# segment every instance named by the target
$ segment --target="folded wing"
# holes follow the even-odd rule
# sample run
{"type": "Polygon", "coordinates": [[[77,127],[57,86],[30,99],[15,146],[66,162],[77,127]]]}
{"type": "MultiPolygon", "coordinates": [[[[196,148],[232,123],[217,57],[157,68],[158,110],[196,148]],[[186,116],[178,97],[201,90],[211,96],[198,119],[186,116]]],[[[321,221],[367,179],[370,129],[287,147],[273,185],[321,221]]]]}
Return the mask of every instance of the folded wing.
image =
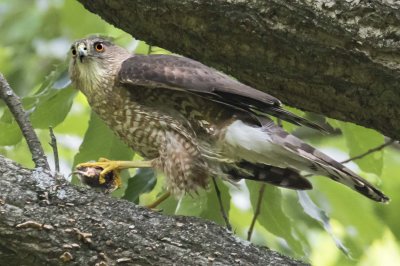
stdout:
{"type": "Polygon", "coordinates": [[[304,125],[316,129],[325,131],[325,129],[318,125],[283,109],[280,101],[276,98],[268,94],[248,86],[216,70],[206,66],[198,62],[184,57],[168,55],[133,55],[132,57],[124,61],[119,72],[119,81],[124,84],[129,85],[136,85],[186,91],[190,92],[217,102],[223,103],[238,109],[244,110],[257,116],[261,116],[269,114],[298,125],[304,125]]]}

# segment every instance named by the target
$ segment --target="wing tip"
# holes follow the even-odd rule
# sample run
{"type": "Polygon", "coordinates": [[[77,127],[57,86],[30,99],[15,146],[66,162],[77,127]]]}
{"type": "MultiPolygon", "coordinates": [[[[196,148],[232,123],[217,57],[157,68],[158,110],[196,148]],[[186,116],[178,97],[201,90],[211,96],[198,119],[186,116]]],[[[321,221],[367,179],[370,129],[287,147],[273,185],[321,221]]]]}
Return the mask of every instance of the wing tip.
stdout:
{"type": "Polygon", "coordinates": [[[322,132],[328,134],[332,133],[332,129],[327,127],[328,126],[323,126],[307,119],[297,115],[289,111],[284,109],[280,106],[273,106],[275,107],[270,107],[268,113],[269,113],[277,117],[296,125],[301,126],[305,126],[322,132]]]}
{"type": "Polygon", "coordinates": [[[312,122],[304,118],[299,117],[303,120],[300,123],[300,124],[308,127],[322,132],[322,133],[329,134],[333,133],[331,129],[325,126],[323,126],[319,124],[312,122]]]}

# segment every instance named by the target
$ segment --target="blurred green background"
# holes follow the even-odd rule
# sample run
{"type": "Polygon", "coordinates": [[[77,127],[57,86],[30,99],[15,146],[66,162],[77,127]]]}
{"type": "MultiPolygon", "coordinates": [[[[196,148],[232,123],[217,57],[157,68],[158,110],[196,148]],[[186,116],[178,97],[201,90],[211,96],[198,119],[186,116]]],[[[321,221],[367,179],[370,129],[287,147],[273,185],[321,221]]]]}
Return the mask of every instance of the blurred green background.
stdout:
{"type": "MultiPolygon", "coordinates": [[[[21,96],[52,165],[53,161],[48,126],[54,127],[59,146],[61,173],[67,177],[77,163],[104,157],[112,159],[140,159],[113,135],[91,111],[83,95],[70,86],[66,71],[69,48],[72,41],[96,33],[108,35],[116,38],[116,42],[137,53],[169,53],[163,49],[148,45],[117,29],[83,8],[78,2],[72,0],[0,1],[0,69],[14,90],[21,96]]],[[[322,177],[311,177],[315,190],[303,193],[266,186],[260,214],[257,220],[251,241],[260,245],[264,245],[288,255],[308,261],[315,265],[400,265],[400,211],[400,179],[398,175],[400,168],[400,146],[392,146],[347,164],[351,168],[381,188],[393,200],[387,205],[375,203],[340,185],[322,177]]],[[[341,130],[341,134],[333,136],[320,135],[310,131],[299,131],[293,126],[284,124],[285,128],[298,134],[304,139],[340,161],[359,154],[384,143],[385,139],[378,132],[351,124],[329,119],[330,124],[341,130]]],[[[228,212],[235,233],[245,239],[252,219],[259,194],[260,184],[253,182],[242,182],[236,187],[218,181],[224,205],[228,212]]],[[[171,198],[160,206],[168,214],[200,216],[224,225],[214,189],[212,185],[208,190],[195,197],[186,196],[179,200],[171,198]]],[[[158,176],[157,182],[152,171],[142,170],[137,172],[133,171],[124,174],[124,187],[112,194],[141,204],[151,203],[163,190],[163,176],[158,176]]],[[[3,103],[0,103],[0,153],[28,167],[33,167],[30,153],[15,122],[3,103]]],[[[73,178],[72,183],[80,184],[73,178]]],[[[303,112],[290,109],[299,114],[303,112]]]]}

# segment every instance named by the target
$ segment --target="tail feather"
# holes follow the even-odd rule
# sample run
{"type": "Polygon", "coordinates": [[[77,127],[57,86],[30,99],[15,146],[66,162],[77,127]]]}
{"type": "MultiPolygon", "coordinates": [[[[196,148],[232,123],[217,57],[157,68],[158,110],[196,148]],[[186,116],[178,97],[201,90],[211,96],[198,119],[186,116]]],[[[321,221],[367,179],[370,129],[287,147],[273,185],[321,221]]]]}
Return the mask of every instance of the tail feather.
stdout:
{"type": "Polygon", "coordinates": [[[386,195],[376,188],[366,180],[356,174],[345,166],[297,138],[284,131],[277,126],[273,127],[270,126],[266,128],[271,132],[270,136],[272,136],[273,140],[283,146],[287,150],[305,159],[309,162],[308,169],[302,169],[315,174],[319,174],[327,176],[333,180],[341,183],[349,187],[367,197],[378,202],[387,202],[390,200],[386,195]]]}
{"type": "Polygon", "coordinates": [[[335,181],[339,182],[347,186],[369,198],[375,201],[382,202],[384,203],[389,201],[389,198],[383,193],[366,180],[361,177],[343,165],[324,154],[316,150],[315,151],[318,159],[322,160],[325,163],[316,163],[319,165],[319,169],[322,169],[325,174],[331,179],[335,181]]]}
{"type": "Polygon", "coordinates": [[[386,202],[390,199],[371,184],[343,165],[292,135],[286,132],[281,128],[275,125],[273,121],[267,117],[259,117],[262,127],[247,124],[240,120],[236,120],[227,127],[224,140],[225,140],[227,152],[238,162],[246,161],[250,164],[239,163],[239,167],[251,173],[241,178],[257,180],[268,182],[275,185],[297,189],[303,187],[309,189],[311,185],[308,180],[300,176],[298,172],[304,171],[315,174],[326,176],[349,187],[367,197],[375,201],[382,202],[386,202]]]}
{"type": "Polygon", "coordinates": [[[246,161],[243,161],[235,165],[235,167],[229,169],[227,172],[231,179],[237,180],[244,179],[257,181],[269,183],[276,186],[292,189],[299,190],[307,190],[312,189],[312,184],[305,178],[300,175],[299,172],[289,168],[280,168],[268,165],[251,163],[246,161]]]}

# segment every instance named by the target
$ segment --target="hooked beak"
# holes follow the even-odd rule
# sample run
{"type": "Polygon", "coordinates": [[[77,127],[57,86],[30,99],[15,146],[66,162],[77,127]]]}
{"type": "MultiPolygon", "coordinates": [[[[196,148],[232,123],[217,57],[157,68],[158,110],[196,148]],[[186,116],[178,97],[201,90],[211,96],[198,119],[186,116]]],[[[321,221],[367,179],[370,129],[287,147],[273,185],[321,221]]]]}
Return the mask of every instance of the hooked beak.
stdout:
{"type": "Polygon", "coordinates": [[[87,56],[87,48],[85,44],[84,43],[80,43],[79,45],[78,43],[77,50],[78,56],[81,63],[82,63],[83,59],[83,58],[87,56]]]}

